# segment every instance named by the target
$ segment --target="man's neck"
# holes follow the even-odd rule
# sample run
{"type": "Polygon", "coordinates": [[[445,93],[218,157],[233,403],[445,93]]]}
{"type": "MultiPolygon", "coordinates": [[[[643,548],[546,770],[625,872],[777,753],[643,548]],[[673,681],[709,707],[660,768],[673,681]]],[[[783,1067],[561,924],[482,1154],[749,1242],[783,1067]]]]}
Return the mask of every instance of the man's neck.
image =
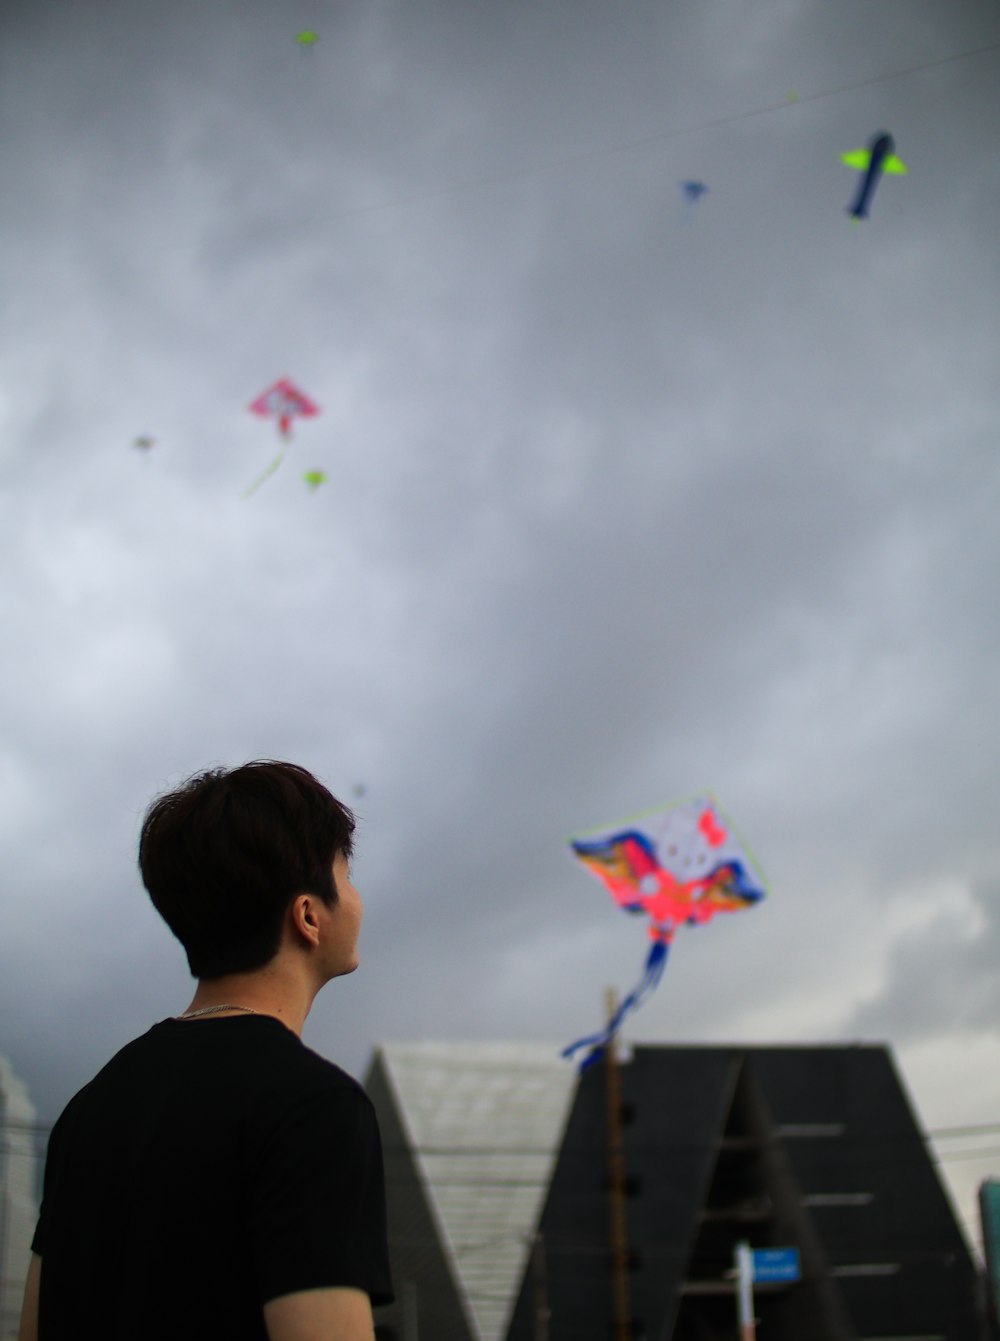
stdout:
{"type": "MultiPolygon", "coordinates": [[[[200,980],[194,996],[184,1014],[217,1006],[243,1007],[243,1010],[233,1010],[233,1014],[253,1013],[273,1016],[300,1038],[314,995],[303,983],[289,980],[284,974],[272,972],[269,967],[253,973],[228,975],[220,978],[200,980]]],[[[228,1013],[220,1010],[196,1018],[201,1019],[218,1018],[228,1013]]]]}

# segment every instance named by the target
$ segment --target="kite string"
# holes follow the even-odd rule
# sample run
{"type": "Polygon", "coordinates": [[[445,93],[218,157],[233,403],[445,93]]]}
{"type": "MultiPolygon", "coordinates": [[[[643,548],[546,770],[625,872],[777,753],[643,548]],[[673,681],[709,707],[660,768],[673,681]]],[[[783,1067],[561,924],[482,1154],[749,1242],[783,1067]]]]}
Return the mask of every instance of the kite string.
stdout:
{"type": "Polygon", "coordinates": [[[356,208],[330,216],[330,222],[432,201],[462,192],[524,179],[562,167],[571,166],[594,159],[707,130],[714,129],[773,112],[787,110],[802,103],[821,100],[989,52],[1000,50],[1000,41],[983,46],[853,82],[831,89],[799,96],[706,121],[671,130],[665,130],[634,139],[584,151],[562,158],[507,172],[461,181],[420,194],[356,208]]]}
{"type": "Polygon", "coordinates": [[[273,475],[283,462],[285,454],[285,449],[283,448],[265,470],[244,492],[241,496],[244,500],[248,498],[272,475],[273,475]]]}

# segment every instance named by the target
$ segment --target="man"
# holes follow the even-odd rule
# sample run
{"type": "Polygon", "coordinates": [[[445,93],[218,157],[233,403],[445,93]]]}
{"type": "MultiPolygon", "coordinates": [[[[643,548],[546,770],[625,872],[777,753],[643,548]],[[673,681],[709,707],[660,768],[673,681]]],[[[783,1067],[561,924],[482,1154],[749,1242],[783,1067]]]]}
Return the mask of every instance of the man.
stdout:
{"type": "Polygon", "coordinates": [[[181,1341],[373,1341],[372,1304],[392,1300],[385,1236],[385,1199],[381,1149],[374,1109],[355,1081],[302,1044],[300,1034],[313,999],[327,981],[356,969],[361,903],[349,875],[354,816],[305,770],[285,762],[257,761],[231,771],[207,771],[152,803],[143,824],[139,852],[142,877],[153,903],[183,945],[198,986],[188,1009],[130,1043],[70,1102],[51,1133],[19,1341],[181,1341]]]}

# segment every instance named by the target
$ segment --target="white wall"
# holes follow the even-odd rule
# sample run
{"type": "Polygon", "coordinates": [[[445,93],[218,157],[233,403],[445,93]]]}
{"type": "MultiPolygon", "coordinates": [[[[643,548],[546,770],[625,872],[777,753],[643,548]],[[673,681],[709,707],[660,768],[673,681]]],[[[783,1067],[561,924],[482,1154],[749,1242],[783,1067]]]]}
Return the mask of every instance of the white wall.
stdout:
{"type": "Polygon", "coordinates": [[[24,1283],[30,1252],[30,1243],[37,1215],[36,1184],[36,1160],[34,1126],[36,1115],[23,1083],[16,1078],[6,1060],[0,1055],[0,1341],[16,1341],[24,1283]]]}

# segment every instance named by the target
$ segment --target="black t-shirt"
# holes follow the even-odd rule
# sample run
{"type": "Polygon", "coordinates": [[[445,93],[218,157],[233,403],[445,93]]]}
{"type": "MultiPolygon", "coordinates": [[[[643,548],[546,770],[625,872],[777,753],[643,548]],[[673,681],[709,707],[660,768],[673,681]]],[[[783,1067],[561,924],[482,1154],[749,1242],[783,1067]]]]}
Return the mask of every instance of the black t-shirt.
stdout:
{"type": "Polygon", "coordinates": [[[355,1080],[308,1048],[274,1017],[245,1015],[193,1021],[165,1020],[125,1047],[67,1106],[50,1135],[41,1211],[31,1249],[42,1257],[39,1341],[100,1336],[108,1341],[256,1341],[267,1338],[261,1306],[275,1297],[306,1289],[347,1286],[364,1289],[375,1305],[392,1299],[386,1240],[384,1174],[377,1122],[372,1104],[355,1080]]]}

